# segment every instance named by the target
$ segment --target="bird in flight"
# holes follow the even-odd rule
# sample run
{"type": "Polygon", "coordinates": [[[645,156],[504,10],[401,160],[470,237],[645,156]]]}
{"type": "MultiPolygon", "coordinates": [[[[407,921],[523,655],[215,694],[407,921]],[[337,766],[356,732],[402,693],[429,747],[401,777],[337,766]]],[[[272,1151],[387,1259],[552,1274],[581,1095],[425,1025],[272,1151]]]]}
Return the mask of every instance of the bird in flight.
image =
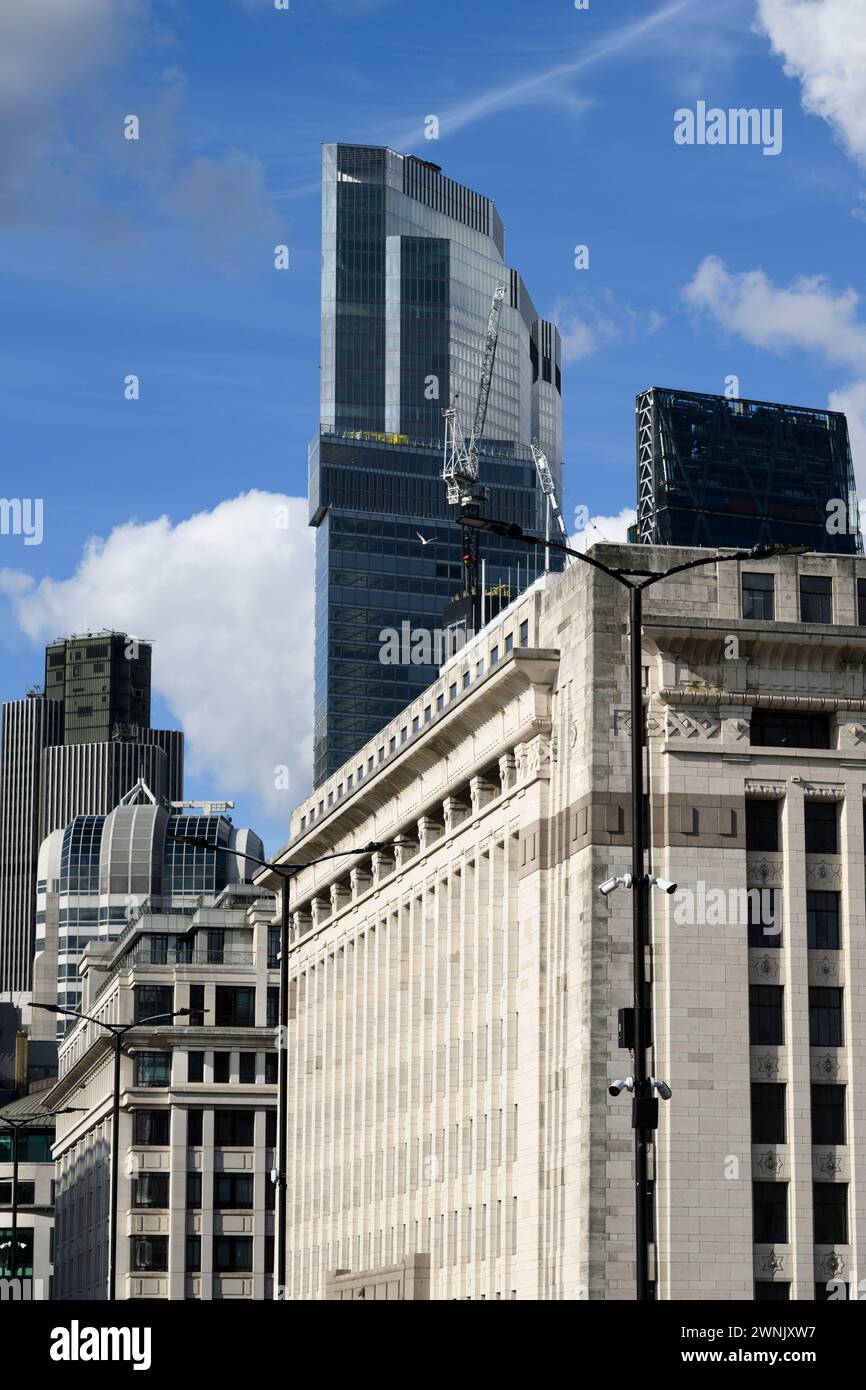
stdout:
{"type": "Polygon", "coordinates": [[[433,538],[427,538],[420,533],[421,532],[416,531],[416,534],[423,546],[433,542],[433,538]]]}

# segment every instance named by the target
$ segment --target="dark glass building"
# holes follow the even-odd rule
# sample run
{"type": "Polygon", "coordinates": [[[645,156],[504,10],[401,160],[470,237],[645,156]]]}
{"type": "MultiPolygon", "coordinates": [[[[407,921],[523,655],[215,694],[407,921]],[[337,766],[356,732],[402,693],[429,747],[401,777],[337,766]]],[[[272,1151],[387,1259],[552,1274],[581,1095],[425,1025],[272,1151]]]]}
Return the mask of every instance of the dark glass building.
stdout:
{"type": "Polygon", "coordinates": [[[818,553],[862,553],[853,470],[846,418],[842,413],[653,387],[636,398],[638,520],[633,534],[640,543],[709,547],[745,547],[763,543],[808,544],[818,553]]]}
{"type": "Polygon", "coordinates": [[[53,643],[45,649],[45,691],[46,699],[61,701],[64,708],[64,744],[78,744],[109,741],[118,729],[131,726],[146,728],[150,723],[151,677],[151,648],[149,644],[136,642],[124,633],[106,632],[76,636],[53,643]]]}
{"type": "MultiPolygon", "coordinates": [[[[445,436],[443,410],[455,400],[467,433],[474,413],[483,347],[493,291],[500,284],[506,289],[479,469],[481,482],[490,489],[487,514],[543,531],[543,501],[529,444],[538,439],[561,493],[562,446],[560,337],[554,325],[539,318],[519,274],[505,265],[503,226],[491,200],[445,177],[436,165],[383,148],[332,144],[324,146],[321,400],[319,433],[310,448],[310,523],[317,529],[314,783],[319,784],[432,680],[436,666],[382,663],[382,633],[410,622],[412,629],[441,630],[445,605],[462,593],[462,540],[442,483],[445,436]]],[[[509,588],[512,597],[543,569],[543,554],[484,535],[480,549],[486,590],[509,588]]]]}

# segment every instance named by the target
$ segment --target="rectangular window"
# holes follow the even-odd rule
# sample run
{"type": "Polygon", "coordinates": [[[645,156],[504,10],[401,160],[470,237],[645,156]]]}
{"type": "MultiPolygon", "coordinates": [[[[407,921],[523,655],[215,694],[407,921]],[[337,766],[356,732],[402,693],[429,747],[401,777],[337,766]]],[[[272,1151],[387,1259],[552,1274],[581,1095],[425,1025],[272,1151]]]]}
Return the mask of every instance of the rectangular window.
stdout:
{"type": "Polygon", "coordinates": [[[267,934],[267,968],[274,969],[279,966],[281,928],[278,926],[269,926],[267,934]]]}
{"type": "Polygon", "coordinates": [[[782,1281],[755,1281],[755,1301],[790,1301],[790,1283],[782,1281]]]}
{"type": "Polygon", "coordinates": [[[513,634],[506,634],[505,639],[505,650],[507,654],[513,650],[513,634]]]}
{"type": "Polygon", "coordinates": [[[524,620],[520,625],[519,632],[519,644],[522,648],[528,646],[528,620],[524,620]]]}
{"type": "Polygon", "coordinates": [[[225,933],[223,929],[208,929],[207,934],[207,961],[211,964],[224,964],[224,953],[225,933]]]}
{"type": "Polygon", "coordinates": [[[150,949],[150,964],[168,964],[169,938],[168,934],[158,933],[153,934],[149,937],[150,949]]]}
{"type": "Polygon", "coordinates": [[[476,662],[476,677],[479,678],[484,674],[484,660],[482,659],[476,662]]]}
{"type": "Polygon", "coordinates": [[[776,800],[762,799],[747,799],[745,805],[746,837],[746,847],[748,851],[777,852],[779,847],[780,802],[776,800]]]}
{"type": "Polygon", "coordinates": [[[436,699],[436,708],[437,712],[442,710],[444,707],[444,693],[440,693],[436,699]]]}
{"type": "Polygon", "coordinates": [[[830,749],[829,719],[827,715],[804,712],[781,712],[770,709],[755,708],[752,712],[750,731],[750,743],[755,746],[830,749]]]}
{"type": "Polygon", "coordinates": [[[231,1174],[217,1173],[214,1177],[214,1206],[217,1210],[253,1208],[253,1177],[249,1174],[231,1174]]]}
{"type": "Polygon", "coordinates": [[[784,1040],[783,1031],[783,987],[772,985],[750,985],[749,991],[750,1033],[750,1044],[754,1046],[765,1045],[782,1045],[784,1040]]]}
{"type": "Polygon", "coordinates": [[[800,575],[800,621],[806,623],[814,623],[829,624],[833,622],[832,607],[832,581],[831,577],[800,575]]]}
{"type": "Polygon", "coordinates": [[[143,1086],[165,1087],[171,1085],[171,1054],[167,1052],[148,1052],[140,1051],[135,1054],[135,1085],[143,1086]]]}
{"type": "Polygon", "coordinates": [[[751,1138],[753,1144],[782,1144],[786,1142],[785,1105],[786,1085],[777,1083],[751,1083],[751,1138]]]}
{"type": "Polygon", "coordinates": [[[787,1244],[788,1234],[787,1209],[787,1183],[777,1182],[753,1182],[753,1240],[755,1244],[787,1244]]]}
{"type": "MultiPolygon", "coordinates": [[[[17,1187],[18,1207],[34,1206],[35,1202],[35,1182],[19,1180],[17,1187]]],[[[10,1179],[0,1181],[0,1208],[11,1208],[12,1202],[12,1183],[10,1179]]]]}
{"type": "Polygon", "coordinates": [[[201,1237],[196,1235],[187,1235],[185,1247],[185,1265],[187,1273],[196,1273],[201,1271],[201,1237]]]}
{"type": "Polygon", "coordinates": [[[805,853],[820,854],[836,854],[838,850],[838,803],[827,802],[806,801],[804,805],[805,823],[805,853]]]}
{"type": "Polygon", "coordinates": [[[253,1052],[241,1052],[239,1055],[239,1082],[242,1084],[254,1084],[256,1080],[256,1064],[257,1054],[253,1052]]]}
{"type": "Polygon", "coordinates": [[[160,1173],[137,1174],[134,1184],[133,1204],[135,1208],[162,1208],[167,1209],[169,1205],[169,1175],[160,1173]]]}
{"type": "Polygon", "coordinates": [[[835,987],[814,987],[809,987],[809,1012],[810,1046],[817,1047],[839,1047],[843,1045],[842,1002],[842,989],[835,987]]]}
{"type": "Polygon", "coordinates": [[[202,1177],[200,1172],[191,1171],[186,1174],[186,1205],[189,1210],[197,1210],[201,1208],[202,1202],[202,1177]]]}
{"type": "Polygon", "coordinates": [[[150,986],[135,986],[135,1020],[137,1024],[153,1017],[160,1017],[162,1021],[168,1023],[169,1019],[161,1016],[170,1015],[174,1009],[173,990],[171,986],[154,985],[150,986]]]}
{"type": "Polygon", "coordinates": [[[747,892],[748,946],[756,948],[780,948],[782,944],[781,894],[777,889],[751,888],[747,892]]]}
{"type": "Polygon", "coordinates": [[[277,1084],[278,1076],[278,1058],[276,1053],[265,1053],[265,1084],[277,1084]]]}
{"type": "Polygon", "coordinates": [[[492,666],[498,663],[499,659],[499,647],[495,645],[491,648],[490,655],[490,665],[492,666]]]}
{"type": "Polygon", "coordinates": [[[418,731],[420,727],[420,716],[413,716],[412,721],[412,729],[413,733],[418,731]]]}
{"type": "Polygon", "coordinates": [[[230,1081],[230,1072],[231,1054],[227,1051],[215,1051],[213,1055],[213,1081],[217,1084],[228,1084],[230,1081]]]}
{"type": "Polygon", "coordinates": [[[255,987],[217,986],[215,990],[215,1026],[230,1027],[234,1026],[253,1027],[255,1022],[255,987]]]}
{"type": "Polygon", "coordinates": [[[432,718],[432,708],[428,705],[424,710],[424,720],[425,724],[431,722],[432,718]]]}
{"type": "Polygon", "coordinates": [[[845,1086],[840,1084],[812,1084],[811,1089],[811,1117],[812,1145],[834,1144],[846,1144],[845,1100],[845,1086]]]}
{"type": "Polygon", "coordinates": [[[275,986],[268,986],[266,998],[266,1023],[268,1027],[276,1027],[278,1023],[279,1007],[279,987],[275,986]]]}
{"type": "Polygon", "coordinates": [[[196,1147],[201,1146],[203,1139],[203,1110],[198,1108],[188,1110],[187,1121],[187,1144],[191,1147],[196,1147]]]}
{"type": "Polygon", "coordinates": [[[277,1115],[275,1110],[268,1110],[266,1113],[266,1146],[272,1148],[276,1146],[277,1138],[277,1115]]]}
{"type": "Polygon", "coordinates": [[[456,683],[452,683],[449,688],[449,700],[454,701],[457,697],[458,691],[458,687],[456,683]]]}
{"type": "Polygon", "coordinates": [[[857,619],[858,625],[866,626],[866,579],[858,578],[857,583],[857,619]]]}
{"type": "Polygon", "coordinates": [[[744,619],[754,619],[766,621],[774,621],[774,575],[770,574],[743,572],[742,577],[742,615],[744,619]]]}
{"type": "Polygon", "coordinates": [[[218,1109],[214,1110],[215,1136],[215,1143],[224,1146],[252,1146],[254,1139],[254,1110],[218,1109]]]}
{"type": "Polygon", "coordinates": [[[848,1243],[847,1184],[841,1183],[813,1183],[814,1245],[844,1245],[848,1243]]]}
{"type": "Polygon", "coordinates": [[[219,1236],[214,1238],[214,1273],[247,1272],[252,1270],[252,1252],[253,1242],[251,1237],[231,1237],[219,1236]]]}
{"type": "Polygon", "coordinates": [[[139,1235],[131,1238],[132,1249],[131,1256],[131,1269],[135,1272],[165,1272],[168,1268],[168,1237],[164,1236],[139,1235]]]}
{"type": "Polygon", "coordinates": [[[205,990],[204,984],[192,984],[189,989],[189,1006],[190,1010],[189,1021],[189,1026],[204,1026],[205,990]]]}
{"type": "Polygon", "coordinates": [[[471,676],[469,671],[465,671],[462,676],[462,685],[464,689],[468,688],[470,684],[471,680],[471,676]]]}
{"type": "Polygon", "coordinates": [[[827,950],[838,950],[840,946],[839,926],[840,904],[840,896],[838,892],[819,890],[807,890],[807,944],[810,949],[827,950]]]}
{"type": "Polygon", "coordinates": [[[170,1141],[170,1113],[169,1109],[159,1110],[142,1110],[136,1109],[133,1114],[133,1127],[134,1145],[139,1146],[167,1146],[170,1141]]]}

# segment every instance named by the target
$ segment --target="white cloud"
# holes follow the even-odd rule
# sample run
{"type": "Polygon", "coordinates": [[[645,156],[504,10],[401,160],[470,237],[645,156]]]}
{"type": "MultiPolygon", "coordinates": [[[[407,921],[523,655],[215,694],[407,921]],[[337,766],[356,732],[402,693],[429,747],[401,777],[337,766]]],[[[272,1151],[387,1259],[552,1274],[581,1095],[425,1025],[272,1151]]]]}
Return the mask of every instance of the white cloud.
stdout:
{"type": "Polygon", "coordinates": [[[633,508],[625,508],[615,516],[607,516],[601,515],[590,517],[584,529],[578,532],[570,538],[569,545],[573,548],[584,552],[599,542],[626,543],[628,528],[636,522],[637,514],[633,508]]]}
{"type": "Polygon", "coordinates": [[[114,529],[107,539],[90,540],[76,572],[66,579],[29,580],[14,571],[0,571],[0,585],[22,630],[36,644],[61,634],[114,627],[154,641],[153,684],[187,734],[190,772],[209,775],[214,798],[248,795],[265,815],[283,818],[287,835],[289,811],[308,790],[311,755],[314,549],[305,500],[252,491],[172,525],[167,516],[145,524],[130,522],[114,529]],[[275,767],[288,767],[290,788],[275,789],[275,767]]]}
{"type": "Polygon", "coordinates": [[[787,287],[776,286],[762,270],[730,272],[718,256],[709,256],[702,262],[692,280],[683,288],[683,298],[692,309],[709,315],[726,332],[735,334],[751,345],[783,355],[796,350],[811,352],[850,375],[848,382],[830,395],[829,408],[845,411],[848,416],[855,466],[861,465],[860,486],[866,485],[866,323],[858,317],[860,297],[852,287],[835,292],[825,277],[800,277],[787,287]]]}
{"type": "Polygon", "coordinates": [[[862,0],[758,0],[757,24],[769,37],[773,48],[783,59],[785,74],[801,82],[803,107],[807,112],[822,117],[832,128],[850,156],[866,166],[866,16],[862,0]]]}

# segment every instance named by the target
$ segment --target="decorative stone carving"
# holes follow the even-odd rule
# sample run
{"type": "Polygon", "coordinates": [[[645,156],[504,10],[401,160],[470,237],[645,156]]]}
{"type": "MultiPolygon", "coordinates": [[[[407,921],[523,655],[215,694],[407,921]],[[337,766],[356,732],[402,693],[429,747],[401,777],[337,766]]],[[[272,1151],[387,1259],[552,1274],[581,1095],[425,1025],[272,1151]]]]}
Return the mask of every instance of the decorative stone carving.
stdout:
{"type": "Polygon", "coordinates": [[[826,1254],[817,1261],[817,1267],[829,1277],[842,1273],[846,1267],[846,1263],[843,1257],[835,1252],[826,1254]]]}
{"type": "Polygon", "coordinates": [[[469,813],[468,807],[456,797],[450,796],[444,799],[442,805],[445,829],[445,833],[449,834],[454,829],[465,819],[469,813]]]}
{"type": "Polygon", "coordinates": [[[866,745],[866,724],[853,722],[838,725],[839,741],[839,747],[859,748],[866,745]]]}
{"type": "Polygon", "coordinates": [[[840,1174],[843,1169],[843,1159],[832,1150],[828,1150],[825,1154],[816,1157],[816,1166],[818,1171],[830,1175],[840,1174]]]}
{"type": "Polygon", "coordinates": [[[336,914],[351,901],[351,891],[348,883],[341,882],[331,884],[330,891],[330,898],[332,913],[336,914]]]}
{"type": "Polygon", "coordinates": [[[757,1156],[754,1161],[754,1168],[760,1172],[769,1175],[774,1175],[780,1172],[783,1166],[783,1161],[774,1149],[767,1149],[767,1151],[757,1156]]]}
{"type": "Polygon", "coordinates": [[[839,785],[801,782],[805,800],[828,801],[841,801],[844,796],[844,787],[839,785]]]}
{"type": "Polygon", "coordinates": [[[476,813],[500,795],[500,789],[498,785],[488,780],[476,776],[470,779],[470,793],[473,813],[476,813]]]}
{"type": "Polygon", "coordinates": [[[841,865],[831,863],[825,860],[821,860],[816,863],[807,862],[806,875],[807,885],[814,887],[825,888],[829,886],[841,887],[841,865]]]}
{"type": "Polygon", "coordinates": [[[372,876],[370,872],[363,868],[359,867],[353,867],[350,872],[350,884],[352,897],[354,901],[362,896],[370,887],[372,883],[372,876]]]}
{"type": "Polygon", "coordinates": [[[752,1056],[752,1069],[754,1074],[770,1080],[776,1079],[780,1073],[780,1058],[776,1055],[769,1052],[760,1056],[752,1056]]]}
{"type": "Polygon", "coordinates": [[[837,953],[826,955],[820,958],[810,956],[809,967],[809,978],[820,984],[831,984],[837,982],[839,978],[839,961],[837,953]]]}
{"type": "Polygon", "coordinates": [[[759,1265],[762,1272],[770,1274],[781,1273],[784,1269],[784,1265],[785,1257],[778,1254],[775,1250],[771,1250],[769,1253],[759,1257],[759,1265]]]}
{"type": "Polygon", "coordinates": [[[372,855],[371,859],[373,880],[376,885],[382,880],[393,872],[395,867],[395,861],[393,855],[385,851],[375,851],[372,855]]]}
{"type": "Polygon", "coordinates": [[[401,868],[418,853],[418,844],[401,835],[399,842],[394,847],[395,861],[397,869],[401,868]]]}
{"type": "Polygon", "coordinates": [[[549,737],[543,734],[537,736],[524,746],[526,750],[526,774],[549,778],[551,761],[551,746],[549,737]]]}
{"type": "Polygon", "coordinates": [[[834,1079],[838,1076],[840,1069],[840,1063],[835,1051],[829,1051],[825,1054],[812,1057],[812,1074],[822,1078],[834,1079]]]}
{"type": "Polygon", "coordinates": [[[443,826],[431,816],[422,816],[417,823],[417,829],[420,849],[423,853],[437,840],[443,836],[443,826]]]}
{"type": "Polygon", "coordinates": [[[782,860],[775,861],[764,858],[758,859],[749,858],[747,868],[749,884],[756,887],[777,886],[781,885],[782,879],[782,860]]]}
{"type": "Polygon", "coordinates": [[[317,896],[312,899],[310,904],[313,929],[317,929],[321,925],[331,916],[331,897],[326,898],[321,896],[317,896]]]}
{"type": "Polygon", "coordinates": [[[785,796],[786,788],[784,783],[761,782],[746,780],[744,787],[746,796],[753,798],[760,798],[778,800],[785,796]]]}
{"type": "Polygon", "coordinates": [[[667,712],[667,735],[669,739],[677,738],[707,740],[719,737],[721,730],[721,721],[718,717],[703,713],[691,713],[670,708],[667,712]]]}
{"type": "Polygon", "coordinates": [[[310,913],[298,911],[292,914],[292,923],[295,939],[302,937],[312,929],[313,923],[312,917],[310,913]]]}
{"type": "Polygon", "coordinates": [[[510,791],[515,784],[517,775],[517,763],[513,752],[501,756],[499,760],[499,772],[502,792],[510,791]]]}
{"type": "Polygon", "coordinates": [[[619,737],[630,738],[631,732],[631,711],[626,708],[621,708],[615,707],[613,711],[613,733],[615,737],[619,737]]]}
{"type": "Polygon", "coordinates": [[[764,982],[777,979],[779,972],[779,964],[773,955],[766,954],[762,956],[750,956],[750,973],[756,978],[764,982]]]}

